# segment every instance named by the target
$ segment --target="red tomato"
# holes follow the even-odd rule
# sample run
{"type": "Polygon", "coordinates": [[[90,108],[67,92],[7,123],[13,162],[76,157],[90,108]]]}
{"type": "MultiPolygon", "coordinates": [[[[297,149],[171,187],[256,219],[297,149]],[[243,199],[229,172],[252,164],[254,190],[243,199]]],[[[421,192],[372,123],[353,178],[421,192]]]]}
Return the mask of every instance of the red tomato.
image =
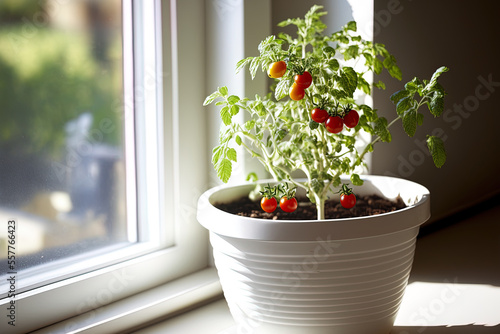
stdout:
{"type": "Polygon", "coordinates": [[[291,87],[289,92],[290,98],[296,101],[301,100],[304,98],[305,94],[305,90],[301,87],[294,83],[291,87]]]}
{"type": "Polygon", "coordinates": [[[270,198],[264,197],[261,200],[261,208],[266,212],[270,213],[276,210],[277,206],[277,200],[273,197],[270,198]]]}
{"type": "Polygon", "coordinates": [[[322,123],[326,121],[328,119],[329,115],[327,111],[319,108],[316,108],[311,111],[311,117],[314,121],[318,123],[322,123]]]}
{"type": "Polygon", "coordinates": [[[358,124],[359,120],[359,115],[357,111],[353,109],[354,110],[349,111],[344,117],[344,123],[348,128],[352,128],[354,127],[358,124]]]}
{"type": "Polygon", "coordinates": [[[268,73],[269,77],[274,78],[281,78],[284,74],[286,72],[287,66],[285,61],[279,61],[277,62],[271,63],[269,66],[268,73]]]}
{"type": "Polygon", "coordinates": [[[296,198],[291,198],[289,199],[285,196],[283,196],[280,200],[280,208],[284,211],[289,213],[294,212],[297,208],[298,204],[296,198]]]}
{"type": "Polygon", "coordinates": [[[356,202],[356,198],[354,194],[352,193],[348,195],[346,194],[341,194],[340,198],[340,202],[343,208],[349,209],[355,206],[356,202]]]}
{"type": "Polygon", "coordinates": [[[342,118],[341,118],[338,116],[331,116],[326,120],[325,125],[326,128],[329,132],[334,133],[338,133],[342,131],[343,127],[343,123],[342,118]]]}
{"type": "Polygon", "coordinates": [[[304,89],[308,88],[311,85],[312,81],[312,77],[310,73],[306,71],[304,71],[303,74],[298,74],[294,76],[294,80],[296,84],[304,89]]]}

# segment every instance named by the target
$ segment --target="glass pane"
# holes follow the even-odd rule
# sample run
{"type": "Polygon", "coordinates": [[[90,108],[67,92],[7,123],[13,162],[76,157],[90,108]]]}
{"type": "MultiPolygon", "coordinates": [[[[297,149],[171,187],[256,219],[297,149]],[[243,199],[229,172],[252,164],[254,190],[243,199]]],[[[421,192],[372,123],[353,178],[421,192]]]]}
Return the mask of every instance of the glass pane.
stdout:
{"type": "Polygon", "coordinates": [[[126,221],[124,144],[123,139],[123,77],[121,0],[93,0],[67,1],[55,0],[0,0],[0,268],[3,275],[7,266],[8,220],[16,220],[16,271],[102,247],[129,241],[126,221]]]}

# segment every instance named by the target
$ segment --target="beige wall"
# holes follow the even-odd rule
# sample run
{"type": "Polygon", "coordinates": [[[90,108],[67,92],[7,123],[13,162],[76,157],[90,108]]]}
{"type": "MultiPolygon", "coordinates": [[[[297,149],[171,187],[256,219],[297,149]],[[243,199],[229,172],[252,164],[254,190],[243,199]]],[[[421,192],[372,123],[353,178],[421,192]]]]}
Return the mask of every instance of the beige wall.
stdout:
{"type": "Polygon", "coordinates": [[[418,130],[414,138],[410,138],[402,132],[398,125],[393,132],[393,143],[378,145],[372,161],[372,173],[396,175],[422,183],[431,190],[433,220],[475,203],[478,199],[490,197],[500,192],[500,178],[498,172],[500,168],[500,48],[497,44],[500,36],[500,26],[498,16],[500,12],[500,3],[493,1],[480,1],[472,2],[445,0],[435,1],[429,0],[409,1],[375,0],[375,42],[384,43],[395,55],[404,74],[403,82],[392,81],[383,92],[377,91],[374,97],[374,106],[387,114],[393,114],[394,107],[388,98],[391,93],[401,88],[403,83],[411,80],[415,75],[427,79],[438,66],[447,65],[451,70],[442,76],[441,82],[448,91],[443,118],[434,120],[425,110],[426,125],[418,130]],[[430,157],[421,152],[420,143],[425,140],[426,133],[443,130],[448,156],[447,163],[440,169],[435,168],[430,157]]]}

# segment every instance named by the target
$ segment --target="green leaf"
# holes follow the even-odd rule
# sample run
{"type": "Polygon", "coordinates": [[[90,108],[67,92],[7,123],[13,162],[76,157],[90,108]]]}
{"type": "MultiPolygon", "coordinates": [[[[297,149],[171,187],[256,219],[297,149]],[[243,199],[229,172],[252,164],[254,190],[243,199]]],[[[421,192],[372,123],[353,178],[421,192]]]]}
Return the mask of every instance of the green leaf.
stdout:
{"type": "Polygon", "coordinates": [[[238,105],[232,105],[230,109],[231,115],[234,116],[238,114],[240,109],[238,105]]]}
{"type": "Polygon", "coordinates": [[[444,146],[444,142],[438,137],[428,135],[427,138],[427,145],[430,152],[432,156],[435,166],[439,168],[443,166],[446,160],[446,152],[444,146]]]}
{"type": "Polygon", "coordinates": [[[338,70],[340,65],[339,64],[338,60],[336,59],[330,59],[332,60],[328,61],[328,65],[331,70],[336,71],[338,70]]]}
{"type": "Polygon", "coordinates": [[[402,78],[402,73],[398,66],[396,64],[396,60],[394,56],[390,55],[384,59],[383,64],[383,65],[388,71],[391,76],[399,80],[403,79],[402,78]]]}
{"type": "Polygon", "coordinates": [[[226,126],[231,124],[231,119],[232,117],[230,111],[229,113],[229,108],[227,105],[220,110],[220,116],[223,122],[226,126]]]}
{"type": "Polygon", "coordinates": [[[236,162],[237,160],[237,153],[235,149],[233,148],[229,148],[226,153],[226,157],[230,160],[236,162]]]}
{"type": "Polygon", "coordinates": [[[256,123],[255,120],[251,119],[252,120],[246,121],[244,125],[247,130],[250,130],[254,128],[256,123]]]}
{"type": "Polygon", "coordinates": [[[363,181],[358,174],[352,174],[350,178],[351,181],[353,185],[358,186],[359,186],[363,185],[363,181]]]}
{"type": "Polygon", "coordinates": [[[240,101],[240,98],[239,97],[235,95],[232,95],[228,97],[227,100],[229,104],[234,104],[240,101]]]}
{"type": "Polygon", "coordinates": [[[275,89],[275,96],[276,100],[279,100],[287,96],[289,92],[290,86],[291,86],[290,81],[284,78],[282,78],[278,83],[275,89]]]}
{"type": "Polygon", "coordinates": [[[378,58],[375,57],[373,61],[373,64],[374,70],[376,74],[380,74],[381,73],[383,69],[383,65],[382,61],[378,58]]]}
{"type": "Polygon", "coordinates": [[[355,21],[352,21],[348,22],[346,26],[348,31],[349,30],[356,32],[357,30],[357,25],[355,21]]]}
{"type": "Polygon", "coordinates": [[[246,65],[252,61],[253,57],[248,57],[246,58],[241,60],[237,63],[235,71],[237,72],[235,73],[240,73],[238,72],[246,66],[246,65]]]}
{"type": "Polygon", "coordinates": [[[228,88],[225,86],[218,88],[218,90],[221,95],[221,96],[226,97],[228,94],[228,88]]]}
{"type": "Polygon", "coordinates": [[[357,45],[351,45],[345,50],[344,55],[344,60],[346,60],[353,59],[357,57],[359,53],[359,46],[357,45]]]}
{"type": "Polygon", "coordinates": [[[405,111],[409,109],[412,105],[412,103],[413,99],[409,97],[404,97],[397,103],[396,110],[398,115],[403,115],[405,111]]]}
{"type": "Polygon", "coordinates": [[[443,113],[444,109],[444,95],[439,92],[435,92],[432,96],[430,101],[428,105],[430,112],[436,117],[440,116],[443,113]]]}
{"type": "Polygon", "coordinates": [[[232,172],[232,163],[229,159],[225,158],[220,161],[216,168],[217,174],[217,175],[222,182],[226,183],[228,182],[232,172]]]}
{"type": "Polygon", "coordinates": [[[392,94],[390,98],[393,103],[397,104],[402,98],[407,97],[412,95],[410,92],[405,89],[402,89],[392,94]]]}
{"type": "Polygon", "coordinates": [[[352,96],[355,91],[357,87],[357,79],[358,81],[357,73],[353,68],[349,67],[344,67],[341,72],[340,77],[340,84],[343,90],[350,96],[352,96]]]}
{"type": "Polygon", "coordinates": [[[212,152],[212,164],[215,166],[218,162],[221,156],[221,154],[223,151],[223,147],[224,146],[220,145],[214,148],[212,152]]]}
{"type": "Polygon", "coordinates": [[[379,117],[375,123],[375,125],[374,130],[376,135],[380,137],[383,142],[389,142],[392,140],[392,136],[387,128],[388,123],[386,118],[384,117],[379,117]]]}
{"type": "Polygon", "coordinates": [[[249,70],[251,74],[252,79],[254,79],[259,68],[260,64],[260,57],[254,57],[250,63],[249,70]]]}
{"type": "Polygon", "coordinates": [[[428,91],[433,88],[436,84],[438,79],[442,73],[447,72],[449,69],[447,67],[443,66],[436,70],[432,76],[430,81],[425,88],[426,91],[428,91]]]}
{"type": "Polygon", "coordinates": [[[203,104],[203,106],[206,106],[212,103],[216,98],[221,96],[220,92],[218,91],[217,91],[213,93],[206,98],[203,104]]]}
{"type": "Polygon", "coordinates": [[[406,110],[403,116],[402,120],[404,131],[411,137],[413,137],[416,131],[417,125],[417,112],[415,108],[411,108],[407,110],[406,110]]]}
{"type": "Polygon", "coordinates": [[[235,136],[235,141],[238,146],[240,146],[242,144],[242,140],[240,136],[238,135],[235,136]]]}
{"type": "Polygon", "coordinates": [[[323,48],[323,53],[324,53],[330,57],[333,57],[334,56],[336,52],[334,48],[330,46],[328,46],[323,48]]]}

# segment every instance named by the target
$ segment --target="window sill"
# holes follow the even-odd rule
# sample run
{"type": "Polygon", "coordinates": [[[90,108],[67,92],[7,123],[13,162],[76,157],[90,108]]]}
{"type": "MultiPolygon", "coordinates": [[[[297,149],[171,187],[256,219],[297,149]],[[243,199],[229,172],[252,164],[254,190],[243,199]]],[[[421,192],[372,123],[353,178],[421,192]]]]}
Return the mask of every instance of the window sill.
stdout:
{"type": "Polygon", "coordinates": [[[191,275],[181,278],[169,283],[105,306],[33,332],[31,334],[78,333],[119,333],[129,332],[135,328],[143,327],[167,317],[171,317],[181,312],[185,312],[190,309],[208,301],[221,297],[222,291],[215,269],[207,268],[191,275]]]}

